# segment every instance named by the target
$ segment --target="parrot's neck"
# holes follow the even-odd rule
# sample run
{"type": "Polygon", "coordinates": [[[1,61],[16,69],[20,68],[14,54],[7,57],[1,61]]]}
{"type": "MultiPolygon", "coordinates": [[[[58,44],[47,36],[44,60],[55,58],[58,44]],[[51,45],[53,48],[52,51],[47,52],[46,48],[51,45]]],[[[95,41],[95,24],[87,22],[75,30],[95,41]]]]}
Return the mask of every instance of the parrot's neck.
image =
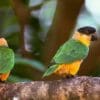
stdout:
{"type": "Polygon", "coordinates": [[[91,37],[86,35],[84,35],[78,32],[76,32],[73,36],[72,38],[76,40],[78,40],[82,43],[87,46],[89,46],[91,42],[91,37]]]}

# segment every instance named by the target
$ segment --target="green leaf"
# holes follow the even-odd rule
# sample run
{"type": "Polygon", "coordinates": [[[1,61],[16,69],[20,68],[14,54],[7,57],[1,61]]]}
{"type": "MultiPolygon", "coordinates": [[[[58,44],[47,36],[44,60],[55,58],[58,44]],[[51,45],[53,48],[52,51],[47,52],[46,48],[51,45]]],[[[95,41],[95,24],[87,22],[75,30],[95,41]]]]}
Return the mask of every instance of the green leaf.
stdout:
{"type": "Polygon", "coordinates": [[[23,78],[19,76],[15,75],[10,75],[10,77],[6,80],[9,82],[28,82],[33,81],[26,78],[23,78]]]}
{"type": "Polygon", "coordinates": [[[3,26],[1,27],[3,27],[2,31],[3,29],[2,33],[8,33],[6,34],[10,33],[10,34],[15,32],[19,32],[20,29],[19,26],[16,16],[12,15],[13,16],[5,15],[4,22],[3,21],[3,26]]]}
{"type": "Polygon", "coordinates": [[[15,61],[16,64],[20,63],[21,64],[26,64],[31,66],[36,69],[44,72],[45,71],[45,67],[41,62],[34,60],[23,58],[16,58],[15,61]]]}
{"type": "Polygon", "coordinates": [[[11,34],[5,35],[5,39],[6,38],[10,48],[11,46],[15,52],[16,51],[19,49],[19,44],[20,40],[19,42],[19,38],[18,34],[20,33],[16,32],[11,34]]]}

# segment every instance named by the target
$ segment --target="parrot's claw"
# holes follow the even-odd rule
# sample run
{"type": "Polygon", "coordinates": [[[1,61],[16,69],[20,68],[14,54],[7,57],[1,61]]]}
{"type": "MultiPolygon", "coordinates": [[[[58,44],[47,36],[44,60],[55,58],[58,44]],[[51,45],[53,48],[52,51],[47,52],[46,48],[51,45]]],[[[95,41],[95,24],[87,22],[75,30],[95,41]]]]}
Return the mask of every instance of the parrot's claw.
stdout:
{"type": "Polygon", "coordinates": [[[4,81],[0,80],[0,83],[6,83],[6,81],[4,81]]]}
{"type": "Polygon", "coordinates": [[[65,77],[68,79],[76,77],[75,76],[70,74],[65,77]]]}

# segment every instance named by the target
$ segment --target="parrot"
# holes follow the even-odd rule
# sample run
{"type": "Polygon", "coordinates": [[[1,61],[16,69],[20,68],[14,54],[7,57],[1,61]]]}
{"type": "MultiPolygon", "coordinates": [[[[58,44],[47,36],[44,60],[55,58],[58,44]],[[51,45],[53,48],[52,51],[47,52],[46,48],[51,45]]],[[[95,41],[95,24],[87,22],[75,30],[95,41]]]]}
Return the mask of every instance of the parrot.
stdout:
{"type": "Polygon", "coordinates": [[[72,34],[71,38],[62,45],[59,48],[54,56],[51,61],[52,63],[52,65],[47,69],[43,75],[43,77],[44,77],[54,74],[58,75],[62,77],[74,77],[78,72],[81,65],[84,60],[88,55],[89,51],[89,47],[92,41],[93,41],[97,40],[96,29],[94,27],[88,26],[83,26],[85,27],[81,27],[77,29],[74,33],[75,34],[72,34]]]}
{"type": "Polygon", "coordinates": [[[8,79],[10,72],[14,66],[14,54],[13,50],[8,47],[8,43],[7,43],[6,39],[1,37],[0,40],[0,82],[4,82],[8,79]]]}

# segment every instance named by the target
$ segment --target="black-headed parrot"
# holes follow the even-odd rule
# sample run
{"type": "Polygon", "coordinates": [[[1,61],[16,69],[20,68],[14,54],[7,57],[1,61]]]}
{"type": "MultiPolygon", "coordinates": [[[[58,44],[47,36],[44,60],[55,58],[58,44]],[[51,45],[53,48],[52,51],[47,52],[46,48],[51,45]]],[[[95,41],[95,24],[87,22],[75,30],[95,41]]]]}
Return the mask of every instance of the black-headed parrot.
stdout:
{"type": "Polygon", "coordinates": [[[72,76],[76,75],[79,70],[80,66],[83,61],[87,56],[89,51],[89,47],[91,43],[91,41],[93,41],[97,39],[96,35],[96,31],[95,28],[88,26],[84,26],[86,27],[82,27],[78,29],[77,30],[69,40],[67,41],[61,46],[60,47],[57,52],[54,56],[51,62],[53,62],[53,65],[50,66],[44,74],[43,77],[48,76],[52,74],[56,74],[61,76],[62,77],[72,76]]]}

